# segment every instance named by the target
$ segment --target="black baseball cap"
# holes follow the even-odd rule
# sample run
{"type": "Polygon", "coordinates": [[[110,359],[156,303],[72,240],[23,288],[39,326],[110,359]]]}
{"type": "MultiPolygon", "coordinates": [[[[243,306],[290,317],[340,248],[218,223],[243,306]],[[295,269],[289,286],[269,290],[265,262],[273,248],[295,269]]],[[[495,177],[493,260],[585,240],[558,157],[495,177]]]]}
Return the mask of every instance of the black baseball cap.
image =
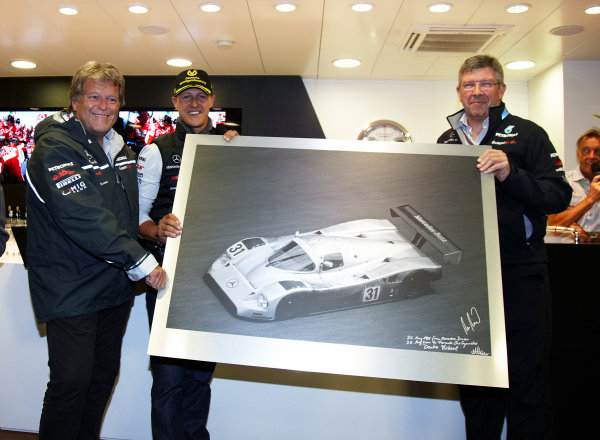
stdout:
{"type": "Polygon", "coordinates": [[[186,89],[193,88],[197,88],[201,90],[209,96],[213,95],[212,85],[209,77],[205,70],[189,69],[179,73],[176,79],[173,96],[176,96],[186,89]]]}

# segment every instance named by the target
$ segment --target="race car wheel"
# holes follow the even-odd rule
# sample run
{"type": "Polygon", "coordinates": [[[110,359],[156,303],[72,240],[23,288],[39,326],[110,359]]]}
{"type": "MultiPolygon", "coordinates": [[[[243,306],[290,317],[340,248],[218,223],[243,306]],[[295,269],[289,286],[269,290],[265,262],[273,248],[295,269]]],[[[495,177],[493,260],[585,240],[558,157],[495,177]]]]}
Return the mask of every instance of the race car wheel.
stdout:
{"type": "Polygon", "coordinates": [[[422,271],[418,271],[411,273],[404,278],[402,282],[401,287],[402,296],[406,298],[411,298],[417,296],[426,290],[429,284],[429,277],[427,273],[422,271]]]}
{"type": "Polygon", "coordinates": [[[299,295],[288,295],[280,300],[276,310],[276,319],[288,319],[302,314],[302,297],[299,295]]]}

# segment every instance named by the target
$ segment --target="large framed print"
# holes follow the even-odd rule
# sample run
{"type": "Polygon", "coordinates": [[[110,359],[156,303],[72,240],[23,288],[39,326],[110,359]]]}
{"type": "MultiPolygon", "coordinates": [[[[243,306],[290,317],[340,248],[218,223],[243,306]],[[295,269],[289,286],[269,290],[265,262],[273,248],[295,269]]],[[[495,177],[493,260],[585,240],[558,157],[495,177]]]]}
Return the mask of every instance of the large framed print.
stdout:
{"type": "Polygon", "coordinates": [[[168,240],[163,264],[169,275],[167,288],[159,293],[149,345],[149,354],[162,356],[303,371],[421,381],[508,387],[507,367],[494,184],[493,176],[479,173],[475,160],[486,148],[474,146],[282,138],[236,137],[229,144],[217,136],[188,134],[181,163],[173,212],[184,222],[182,236],[168,240]]]}

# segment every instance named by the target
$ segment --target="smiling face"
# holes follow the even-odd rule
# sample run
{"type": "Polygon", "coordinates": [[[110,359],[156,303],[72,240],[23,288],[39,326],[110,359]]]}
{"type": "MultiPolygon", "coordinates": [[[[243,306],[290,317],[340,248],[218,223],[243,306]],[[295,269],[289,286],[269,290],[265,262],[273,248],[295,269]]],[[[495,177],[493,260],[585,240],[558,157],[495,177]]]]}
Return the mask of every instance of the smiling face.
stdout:
{"type": "Polygon", "coordinates": [[[577,158],[582,175],[589,180],[592,180],[594,176],[592,169],[592,164],[600,165],[600,139],[597,137],[587,137],[582,141],[577,149],[577,158]]]}
{"type": "Polygon", "coordinates": [[[179,117],[192,129],[194,133],[200,133],[206,127],[209,122],[209,111],[213,104],[215,99],[214,95],[209,96],[201,90],[197,88],[190,88],[171,98],[175,108],[179,113],[179,117]]]}
{"type": "Polygon", "coordinates": [[[462,104],[469,122],[474,121],[483,122],[489,115],[489,108],[500,105],[506,88],[506,84],[499,84],[494,71],[491,67],[486,67],[463,73],[460,84],[457,88],[458,97],[462,104]]]}
{"type": "Polygon", "coordinates": [[[87,133],[95,137],[102,146],[102,137],[112,128],[117,119],[120,106],[119,101],[119,86],[110,81],[103,80],[87,79],[84,84],[80,95],[77,100],[73,100],[71,104],[76,117],[82,124],[87,133]]]}

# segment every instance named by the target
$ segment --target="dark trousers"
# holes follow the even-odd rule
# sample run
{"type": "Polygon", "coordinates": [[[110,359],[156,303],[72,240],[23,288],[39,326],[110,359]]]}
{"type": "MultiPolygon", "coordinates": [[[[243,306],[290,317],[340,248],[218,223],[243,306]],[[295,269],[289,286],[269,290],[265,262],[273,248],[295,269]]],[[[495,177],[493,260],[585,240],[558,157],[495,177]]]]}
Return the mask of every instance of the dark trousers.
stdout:
{"type": "Polygon", "coordinates": [[[465,415],[467,440],[496,440],[500,438],[505,416],[507,421],[507,440],[547,440],[552,438],[551,376],[550,371],[551,331],[551,295],[546,264],[541,264],[518,266],[502,266],[502,273],[508,364],[509,389],[466,386],[460,386],[461,405],[465,415]]]}
{"type": "Polygon", "coordinates": [[[39,440],[98,440],[104,412],[119,370],[122,340],[131,305],[129,301],[121,305],[97,312],[49,321],[46,326],[50,373],[50,377],[44,399],[40,423],[39,440]]]}
{"type": "MultiPolygon", "coordinates": [[[[210,383],[215,366],[213,362],[204,362],[151,356],[151,364],[153,379],[151,394],[152,405],[151,410],[152,432],[154,440],[190,440],[209,439],[210,435],[206,427],[209,411],[211,394],[210,383]]],[[[149,320],[151,326],[156,300],[156,294],[149,289],[146,295],[146,301],[149,320]]]]}

